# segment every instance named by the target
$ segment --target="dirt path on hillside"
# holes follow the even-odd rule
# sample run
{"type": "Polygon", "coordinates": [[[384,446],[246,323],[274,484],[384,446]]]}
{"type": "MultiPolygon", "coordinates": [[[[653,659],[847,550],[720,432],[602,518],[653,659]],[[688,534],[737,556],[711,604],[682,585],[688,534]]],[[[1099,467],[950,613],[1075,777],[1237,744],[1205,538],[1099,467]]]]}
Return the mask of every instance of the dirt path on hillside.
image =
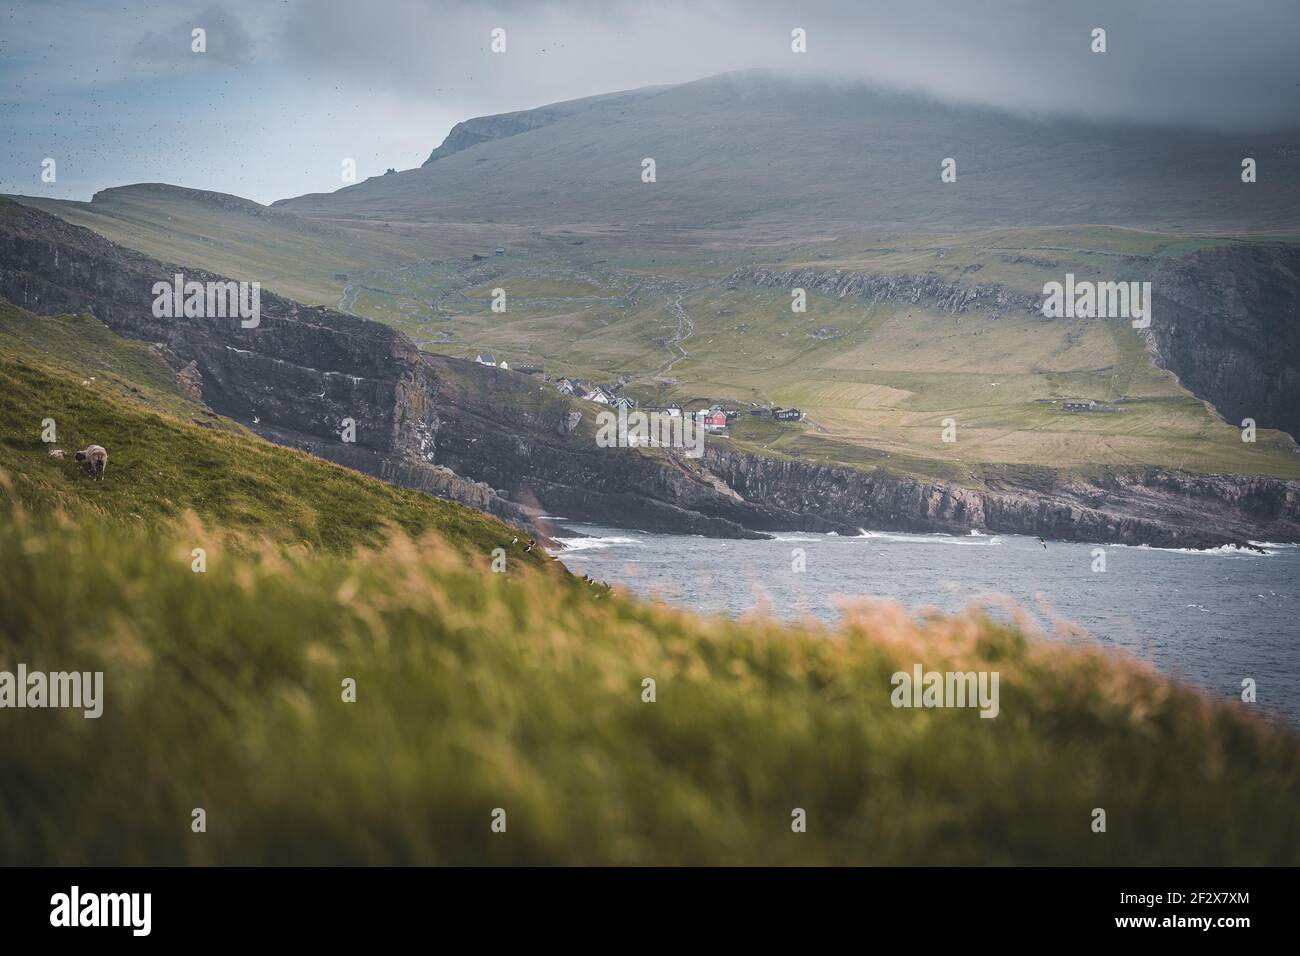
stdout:
{"type": "Polygon", "coordinates": [[[655,371],[655,378],[661,378],[668,373],[676,363],[690,354],[683,344],[694,332],[694,325],[688,314],[683,302],[686,292],[676,292],[668,303],[668,310],[678,322],[673,336],[665,342],[665,347],[670,353],[678,353],[655,371]]]}
{"type": "Polygon", "coordinates": [[[359,287],[346,283],[338,303],[337,310],[346,314],[355,316],[357,315],[352,308],[355,302],[356,297],[359,291],[359,287]]]}

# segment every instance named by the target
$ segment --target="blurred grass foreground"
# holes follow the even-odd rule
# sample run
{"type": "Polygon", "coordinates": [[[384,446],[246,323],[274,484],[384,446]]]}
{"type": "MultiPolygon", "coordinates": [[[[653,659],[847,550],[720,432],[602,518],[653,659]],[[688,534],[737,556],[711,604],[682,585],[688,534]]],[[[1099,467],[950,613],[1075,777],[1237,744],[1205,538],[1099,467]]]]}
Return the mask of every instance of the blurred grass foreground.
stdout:
{"type": "Polygon", "coordinates": [[[0,709],[0,862],[7,864],[1002,864],[1006,863],[1293,864],[1300,862],[1300,744],[1294,732],[1096,649],[1056,645],[975,614],[918,620],[884,604],[850,613],[837,630],[699,617],[588,585],[552,564],[491,573],[488,553],[476,560],[432,533],[414,537],[399,529],[351,553],[212,532],[191,515],[149,527],[99,517],[25,513],[5,478],[0,496],[0,671],[103,671],[103,717],[87,720],[79,709],[0,709]],[[999,671],[1000,714],[987,720],[970,708],[920,709],[891,706],[891,674],[918,664],[933,670],[999,671]],[[206,571],[192,571],[195,547],[205,548],[206,571]]]}

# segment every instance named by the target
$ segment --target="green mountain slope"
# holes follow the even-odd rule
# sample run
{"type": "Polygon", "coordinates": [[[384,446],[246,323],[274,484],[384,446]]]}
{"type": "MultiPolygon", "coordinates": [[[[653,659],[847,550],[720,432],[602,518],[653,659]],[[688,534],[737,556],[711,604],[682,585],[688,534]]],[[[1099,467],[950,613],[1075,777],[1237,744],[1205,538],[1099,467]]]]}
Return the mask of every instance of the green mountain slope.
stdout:
{"type": "Polygon", "coordinates": [[[235,196],[162,184],[140,184],[98,192],[89,203],[45,199],[38,197],[11,197],[98,232],[111,240],[170,263],[205,269],[245,281],[258,281],[271,290],[305,303],[335,306],[347,283],[343,277],[378,260],[394,265],[416,261],[425,252],[415,238],[382,230],[312,222],[235,196]]]}
{"type": "Polygon", "coordinates": [[[424,222],[498,222],[554,228],[559,224],[603,225],[631,236],[711,230],[736,236],[810,238],[849,229],[939,230],[1092,223],[1181,231],[1296,231],[1300,226],[1300,156],[1294,151],[1295,131],[1235,136],[1186,129],[1028,117],[990,109],[952,105],[857,84],[816,81],[773,72],[751,71],[557,104],[525,113],[480,118],[461,125],[424,166],[339,189],[280,201],[275,207],[306,216],[424,222]],[[1242,156],[1251,156],[1274,172],[1249,186],[1240,181],[1242,156]],[[943,159],[956,159],[957,181],[940,181],[943,159]],[[655,160],[655,181],[642,181],[643,160],[655,160]]]}
{"type": "MultiPolygon", "coordinates": [[[[262,440],[216,416],[183,395],[164,362],[145,345],[119,339],[91,317],[39,317],[0,302],[0,472],[7,474],[8,493],[26,508],[43,513],[55,510],[133,521],[144,526],[190,511],[217,530],[238,531],[327,550],[344,550],[378,540],[382,529],[391,523],[413,534],[436,531],[451,545],[487,565],[494,547],[508,547],[519,532],[474,510],[383,482],[262,440]],[[91,481],[72,460],[72,452],[92,443],[103,445],[111,457],[104,481],[91,481]],[[41,441],[44,420],[54,419],[57,441],[51,445],[41,441]],[[64,448],[68,458],[59,461],[48,456],[50,447],[64,448]]],[[[512,551],[521,562],[540,563],[539,549],[527,555],[517,546],[512,551]]]]}

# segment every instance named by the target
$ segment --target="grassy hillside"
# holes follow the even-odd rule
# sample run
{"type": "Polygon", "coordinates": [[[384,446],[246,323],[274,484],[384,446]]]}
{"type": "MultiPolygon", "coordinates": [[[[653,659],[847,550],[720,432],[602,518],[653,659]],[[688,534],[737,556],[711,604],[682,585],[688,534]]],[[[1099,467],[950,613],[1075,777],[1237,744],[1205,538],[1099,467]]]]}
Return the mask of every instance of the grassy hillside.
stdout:
{"type": "MultiPolygon", "coordinates": [[[[486,565],[493,547],[507,546],[518,533],[501,522],[468,508],[385,483],[290,449],[274,446],[211,414],[183,395],[166,365],[144,344],[120,340],[91,317],[38,317],[10,306],[0,307],[0,470],[8,475],[8,494],[38,514],[60,509],[89,518],[111,517],[147,526],[190,510],[215,529],[233,530],[327,550],[342,550],[377,540],[383,527],[392,523],[414,534],[433,531],[486,565]],[[91,443],[104,445],[111,457],[104,481],[90,481],[72,459],[72,452],[91,443]],[[49,446],[41,440],[44,419],[56,422],[57,442],[49,446]],[[63,448],[69,456],[61,461],[48,457],[49,447],[63,448]],[[43,340],[40,350],[28,343],[43,340]],[[60,352],[56,360],[45,348],[60,352]]],[[[520,561],[536,564],[539,556],[516,550],[520,561]]]]}
{"type": "Polygon", "coordinates": [[[115,396],[130,405],[147,408],[218,429],[251,435],[242,425],[214,414],[186,391],[177,376],[179,362],[147,344],[120,338],[90,314],[47,316],[33,314],[0,299],[0,346],[8,346],[10,358],[22,358],[73,377],[94,393],[115,396]]]}
{"type": "Polygon", "coordinates": [[[887,605],[854,613],[837,631],[692,616],[538,571],[498,576],[468,564],[433,538],[397,535],[373,551],[313,555],[272,543],[234,553],[214,537],[206,574],[190,571],[191,532],[102,522],[57,525],[18,511],[0,495],[0,668],[104,671],[104,713],[97,721],[66,710],[8,710],[0,746],[0,862],[110,864],[460,863],[591,864],[1300,863],[1300,737],[1233,704],[1210,700],[1131,661],[1035,639],[976,616],[915,620],[887,605]],[[891,674],[919,663],[932,670],[994,670],[1000,674],[1000,714],[987,720],[971,709],[899,710],[890,705],[891,674]],[[807,811],[807,833],[791,831],[794,809],[807,811]],[[195,807],[206,811],[206,833],[190,829],[195,807]],[[1095,807],[1106,811],[1106,833],[1092,832],[1095,807]],[[506,812],[506,833],[491,830],[495,809],[506,812]],[[342,700],[346,678],[356,680],[356,702],[342,700]],[[656,681],[654,703],[642,699],[645,678],[656,681]]]}
{"type": "Polygon", "coordinates": [[[647,232],[730,232],[734,236],[809,238],[870,228],[944,230],[1088,222],[1182,231],[1294,231],[1300,226],[1293,130],[1250,137],[1250,145],[1278,174],[1241,189],[1242,136],[1159,126],[1038,117],[941,102],[857,84],[823,82],[776,71],[749,71],[544,107],[542,121],[522,133],[513,122],[497,126],[498,136],[443,155],[420,168],[278,203],[275,207],[306,216],[427,222],[495,222],[546,226],[602,224],[633,236],[647,232]],[[940,182],[941,162],[956,159],[956,182],[940,182]],[[642,181],[643,159],[655,160],[655,182],[642,181]]]}
{"type": "Polygon", "coordinates": [[[312,222],[233,196],[160,184],[144,184],[101,191],[89,203],[26,197],[13,198],[95,231],[113,241],[169,263],[205,269],[243,281],[258,281],[272,291],[308,304],[336,306],[347,282],[338,275],[358,273],[380,262],[392,265],[414,261],[428,250],[411,237],[393,234],[391,230],[312,222]]]}
{"type": "MultiPolygon", "coordinates": [[[[1264,430],[1253,445],[1153,361],[1129,322],[1048,319],[1021,309],[956,313],[920,303],[839,298],[809,290],[806,313],[792,313],[788,289],[727,278],[747,260],[726,251],[692,261],[637,262],[624,247],[603,247],[563,258],[518,251],[471,266],[427,263],[390,282],[376,278],[355,309],[399,327],[434,351],[467,356],[486,349],[510,362],[539,361],[551,375],[572,374],[601,382],[626,374],[630,393],[645,401],[768,403],[801,407],[810,420],[802,426],[740,428],[737,437],[770,452],[964,481],[979,480],[986,463],[1087,469],[1154,465],[1202,472],[1300,477],[1300,458],[1281,432],[1264,430]],[[1117,414],[1064,414],[1059,403],[1070,398],[1094,399],[1124,408],[1117,414]],[[945,417],[959,425],[955,445],[940,440],[945,417]],[[489,298],[497,287],[506,293],[506,312],[492,312],[489,298]]],[[[963,236],[900,236],[855,243],[841,241],[803,249],[764,250],[764,269],[776,273],[803,268],[906,277],[932,274],[961,286],[991,283],[1037,297],[1044,281],[1072,272],[1082,280],[1148,274],[1160,259],[1239,239],[1187,239],[1127,229],[1077,228],[1006,230],[963,236]]]]}

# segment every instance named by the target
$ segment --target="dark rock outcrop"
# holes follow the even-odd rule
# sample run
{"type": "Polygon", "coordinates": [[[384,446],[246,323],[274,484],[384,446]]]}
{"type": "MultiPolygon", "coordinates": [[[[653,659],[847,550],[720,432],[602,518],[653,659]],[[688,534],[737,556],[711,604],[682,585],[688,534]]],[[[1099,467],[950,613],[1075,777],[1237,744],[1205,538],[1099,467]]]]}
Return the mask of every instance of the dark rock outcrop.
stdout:
{"type": "Polygon", "coordinates": [[[501,140],[548,126],[598,104],[609,106],[633,102],[638,98],[636,92],[605,94],[509,113],[475,117],[455,124],[440,145],[433,150],[422,166],[428,166],[438,160],[483,143],[501,140]]]}
{"type": "Polygon", "coordinates": [[[1211,248],[1165,262],[1152,277],[1152,293],[1155,305],[1149,336],[1157,363],[1175,373],[1185,388],[1210,403],[1233,425],[1252,417],[1260,428],[1276,428],[1300,438],[1300,246],[1287,243],[1250,243],[1211,248]]]}
{"type": "Polygon", "coordinates": [[[1034,312],[1041,310],[1042,298],[1018,291],[999,284],[975,284],[950,281],[935,273],[899,274],[859,273],[810,267],[786,271],[776,271],[759,267],[745,267],[734,272],[726,279],[727,284],[746,281],[759,285],[783,288],[802,288],[841,298],[851,296],[873,303],[887,301],[925,306],[953,313],[980,312],[999,314],[1015,311],[1034,312]]]}
{"type": "Polygon", "coordinates": [[[260,296],[260,321],[256,328],[243,328],[238,318],[160,318],[153,315],[154,285],[182,272],[185,281],[224,281],[222,276],[166,265],[37,210],[0,199],[0,296],[31,311],[46,314],[89,312],[121,336],[153,342],[180,361],[187,382],[201,389],[202,400],[215,411],[246,424],[271,439],[382,477],[390,476],[525,525],[530,518],[526,510],[433,466],[433,436],[438,427],[435,381],[414,342],[382,324],[321,308],[304,306],[264,291],[260,296]],[[342,440],[350,420],[356,441],[342,440]]]}
{"type": "Polygon", "coordinates": [[[1247,540],[1300,541],[1300,482],[1221,475],[1196,476],[1156,469],[1115,472],[1091,482],[1044,469],[989,477],[985,488],[973,489],[939,482],[798,461],[767,459],[735,451],[723,442],[706,445],[705,461],[710,470],[748,500],[803,514],[819,514],[855,528],[965,534],[972,530],[1045,536],[1054,539],[1203,549],[1247,540]]]}
{"type": "MultiPolygon", "coordinates": [[[[153,315],[154,285],[182,272],[185,281],[224,281],[224,277],[163,264],[40,211],[0,199],[0,295],[31,311],[47,314],[90,312],[119,335],[155,343],[190,369],[188,380],[201,384],[202,400],[215,411],[239,421],[271,440],[395,482],[456,500],[530,528],[540,510],[656,530],[738,537],[759,537],[738,518],[764,524],[761,508],[719,507],[714,515],[691,509],[691,502],[725,497],[664,457],[596,446],[592,430],[577,427],[583,417],[573,404],[529,376],[422,352],[405,335],[383,324],[320,307],[308,307],[263,291],[258,326],[245,329],[238,318],[160,318],[153,315]],[[494,488],[507,489],[511,500],[498,496],[494,488]]],[[[789,517],[790,527],[823,527],[824,519],[789,517]]]]}
{"type": "Polygon", "coordinates": [[[502,139],[548,125],[568,113],[563,108],[548,108],[475,118],[457,123],[438,147],[434,149],[422,165],[426,166],[444,157],[482,143],[502,139]]]}

